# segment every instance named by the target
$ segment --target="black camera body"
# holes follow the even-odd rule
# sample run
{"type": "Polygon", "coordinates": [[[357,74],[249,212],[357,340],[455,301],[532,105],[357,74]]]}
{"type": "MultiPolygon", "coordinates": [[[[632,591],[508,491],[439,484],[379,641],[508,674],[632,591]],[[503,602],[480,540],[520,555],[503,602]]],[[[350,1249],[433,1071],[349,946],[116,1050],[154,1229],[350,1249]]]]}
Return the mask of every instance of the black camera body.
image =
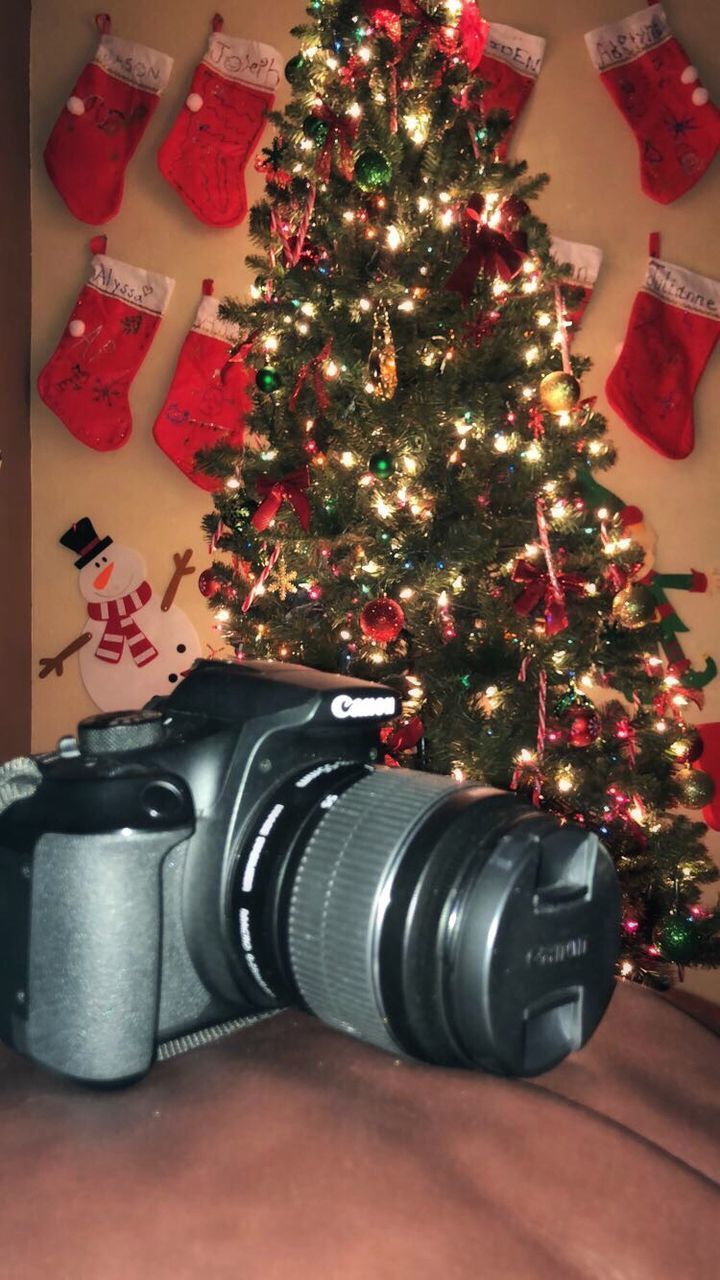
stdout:
{"type": "Polygon", "coordinates": [[[384,1049],[430,1061],[523,1075],[541,1072],[587,1040],[610,998],[619,932],[619,897],[612,863],[594,836],[537,812],[506,793],[416,771],[377,767],[380,727],[399,712],[397,696],[388,688],[284,663],[199,661],[170,697],[153,699],[144,710],[90,717],[51,754],[13,761],[0,770],[0,1039],[40,1063],[83,1082],[120,1085],[145,1074],[161,1043],[235,1019],[294,1004],[384,1049]]]}

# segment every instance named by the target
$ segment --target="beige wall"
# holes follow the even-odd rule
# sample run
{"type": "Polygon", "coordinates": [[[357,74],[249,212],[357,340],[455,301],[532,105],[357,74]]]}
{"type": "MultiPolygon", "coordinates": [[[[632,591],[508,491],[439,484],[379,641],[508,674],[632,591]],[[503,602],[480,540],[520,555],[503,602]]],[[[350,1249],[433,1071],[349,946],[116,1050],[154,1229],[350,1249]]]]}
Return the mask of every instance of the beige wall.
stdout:
{"type": "MultiPolygon", "coordinates": [[[[121,213],[108,227],[109,254],[177,278],[172,305],[132,390],[134,434],[117,453],[97,454],[77,443],[35,396],[33,405],[34,563],[34,658],[55,653],[81,630],[84,616],[70,556],[56,541],[68,524],[88,513],[100,531],[137,546],[147,555],[151,583],[164,583],[174,551],[192,545],[200,569],[208,562],[199,526],[209,501],[167,461],[152,440],[151,427],[162,400],[204,276],[215,276],[219,292],[243,290],[249,283],[243,260],[248,244],[244,228],[215,232],[195,221],[156,171],[155,153],[186,93],[187,78],[203,50],[211,9],[189,0],[115,0],[114,31],[171,54],[176,60],[171,82],[133,162],[121,213]]],[[[695,189],[672,206],[659,206],[641,194],[635,140],[599,81],[584,47],[583,32],[642,7],[640,0],[492,0],[485,16],[547,37],[546,65],[515,135],[514,154],[527,158],[532,171],[547,170],[552,180],[537,208],[558,236],[598,244],[605,252],[604,268],[578,344],[596,363],[584,386],[604,404],[603,385],[622,338],[632,299],[644,276],[649,231],[661,230],[663,257],[720,280],[720,159],[695,189]]],[[[32,76],[34,308],[34,374],[50,355],[87,270],[90,229],[72,219],[44,173],[41,149],[77,72],[94,50],[93,8],[79,0],[34,0],[32,76]]],[[[610,425],[621,456],[612,482],[620,495],[639,504],[660,533],[659,567],[667,572],[720,568],[719,434],[720,352],[715,353],[696,397],[697,448],[688,460],[674,464],[651,451],[610,414],[610,425]]],[[[716,101],[720,101],[720,7],[715,0],[666,0],[669,19],[716,101]]],[[[62,679],[33,680],[34,748],[46,748],[93,708],[82,686],[76,660],[71,660],[62,679]]],[[[286,59],[295,50],[288,29],[304,17],[301,0],[272,0],[265,4],[232,0],[224,6],[225,31],[274,43],[286,59]]],[[[707,650],[720,661],[719,597],[683,594],[675,599],[682,617],[693,628],[686,647],[695,661],[707,650]]],[[[213,639],[206,606],[192,581],[177,601],[192,615],[205,643],[213,639]]],[[[720,678],[708,689],[705,720],[720,720],[720,678]]],[[[251,202],[261,192],[261,178],[250,169],[247,180],[251,202]]]]}

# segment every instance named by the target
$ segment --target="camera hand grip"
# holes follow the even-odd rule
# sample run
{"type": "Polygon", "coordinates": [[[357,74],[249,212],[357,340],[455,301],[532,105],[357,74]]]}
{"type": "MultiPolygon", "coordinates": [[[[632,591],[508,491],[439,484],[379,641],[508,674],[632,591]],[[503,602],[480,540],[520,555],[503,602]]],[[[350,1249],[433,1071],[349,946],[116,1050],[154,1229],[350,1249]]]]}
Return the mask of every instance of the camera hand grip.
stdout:
{"type": "Polygon", "coordinates": [[[26,1004],[25,1044],[17,1046],[45,1065],[82,1081],[118,1084],[147,1072],[154,1054],[160,979],[161,911],[161,866],[167,851],[188,835],[189,830],[142,831],[126,829],[102,834],[44,834],[38,842],[34,855],[29,977],[26,1004]]]}

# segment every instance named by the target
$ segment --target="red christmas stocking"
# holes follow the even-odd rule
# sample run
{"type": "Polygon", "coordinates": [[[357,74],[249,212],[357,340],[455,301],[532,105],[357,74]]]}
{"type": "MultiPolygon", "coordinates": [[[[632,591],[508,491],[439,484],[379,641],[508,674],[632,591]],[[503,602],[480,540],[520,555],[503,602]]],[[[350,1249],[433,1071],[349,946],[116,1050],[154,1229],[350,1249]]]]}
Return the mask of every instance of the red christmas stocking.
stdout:
{"type": "Polygon", "coordinates": [[[204,61],[196,68],[185,104],[158,153],[159,169],[198,219],[213,227],[232,227],[241,222],[247,210],[244,169],[264,127],[266,114],[272,107],[281,72],[281,56],[270,46],[222,34],[223,19],[216,14],[204,61]]]}
{"type": "MultiPolygon", "coordinates": [[[[590,300],[599,272],[603,257],[602,250],[595,246],[571,241],[555,236],[551,236],[551,254],[559,265],[568,265],[571,269],[562,283],[566,283],[575,292],[580,291],[580,297],[572,309],[566,306],[566,317],[569,339],[573,337],[579,328],[584,313],[590,300]]],[[[561,288],[561,293],[565,296],[566,290],[561,288]]]]}
{"type": "Polygon", "coordinates": [[[690,454],[694,445],[693,394],[720,332],[720,283],[659,259],[657,237],[652,237],[650,260],[645,284],[634,300],[621,354],[606,383],[606,393],[610,404],[631,429],[665,457],[681,460],[690,454]]]}
{"type": "Polygon", "coordinates": [[[713,830],[720,831],[720,723],[716,722],[705,724],[700,724],[696,726],[700,736],[702,748],[699,758],[694,762],[698,768],[710,775],[716,786],[715,795],[708,805],[703,809],[702,817],[706,824],[713,830]]]}
{"type": "Polygon", "coordinates": [[[105,255],[106,237],[100,236],[90,242],[93,253],[90,278],[80,294],[56,349],[37,379],[40,397],[79,441],[99,451],[116,449],[124,443],[133,428],[127,392],[153,339],[174,288],[174,280],[130,265],[105,255]]]}
{"type": "Polygon", "coordinates": [[[485,116],[500,110],[510,115],[510,123],[497,150],[501,158],[505,155],[511,133],[540,73],[546,41],[541,37],[526,33],[504,24],[491,22],[484,53],[476,69],[476,76],[485,83],[482,100],[482,109],[485,116]]]}
{"type": "Polygon", "coordinates": [[[239,449],[244,443],[244,419],[252,403],[248,388],[251,377],[241,353],[231,360],[230,353],[239,340],[238,325],[218,317],[219,302],[211,296],[213,281],[204,281],[204,294],[199,305],[193,326],[185,339],[165,402],[154,424],[153,432],[158,445],[191,481],[209,492],[218,488],[222,482],[196,469],[195,454],[220,442],[239,449]]]}
{"type": "Polygon", "coordinates": [[[584,35],[590,56],[608,91],[635,134],[640,154],[642,188],[647,195],[660,203],[670,203],[689,189],[700,179],[712,160],[720,144],[720,113],[710,101],[707,90],[699,84],[698,73],[671,32],[661,3],[652,5],[616,23],[594,30],[584,35]]]}
{"type": "Polygon", "coordinates": [[[167,83],[173,63],[172,58],[145,46],[113,36],[109,16],[101,13],[96,19],[101,38],[93,61],[84,68],[54,127],[45,149],[44,158],[49,176],[74,216],[95,226],[116,216],[122,201],[125,171],[158,104],[159,98],[167,83]]]}

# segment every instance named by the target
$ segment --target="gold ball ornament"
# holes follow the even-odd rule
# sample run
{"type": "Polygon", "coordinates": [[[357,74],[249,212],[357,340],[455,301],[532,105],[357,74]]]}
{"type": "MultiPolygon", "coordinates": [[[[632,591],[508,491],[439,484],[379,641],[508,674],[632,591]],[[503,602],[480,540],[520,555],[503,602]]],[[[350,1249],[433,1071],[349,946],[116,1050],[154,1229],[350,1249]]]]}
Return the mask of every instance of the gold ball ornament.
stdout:
{"type": "Polygon", "coordinates": [[[657,604],[651,591],[642,584],[632,583],[618,593],[613,599],[612,608],[613,617],[625,628],[631,630],[640,629],[655,620],[657,616],[657,604]]]}
{"type": "Polygon", "coordinates": [[[557,415],[571,411],[578,405],[581,395],[581,386],[577,378],[571,373],[563,371],[554,371],[544,376],[539,385],[539,398],[544,408],[551,413],[557,415]]]}
{"type": "Polygon", "coordinates": [[[688,808],[700,809],[707,805],[713,800],[715,793],[715,784],[711,776],[702,770],[691,768],[683,770],[676,775],[676,779],[680,787],[680,804],[688,808]]]}

